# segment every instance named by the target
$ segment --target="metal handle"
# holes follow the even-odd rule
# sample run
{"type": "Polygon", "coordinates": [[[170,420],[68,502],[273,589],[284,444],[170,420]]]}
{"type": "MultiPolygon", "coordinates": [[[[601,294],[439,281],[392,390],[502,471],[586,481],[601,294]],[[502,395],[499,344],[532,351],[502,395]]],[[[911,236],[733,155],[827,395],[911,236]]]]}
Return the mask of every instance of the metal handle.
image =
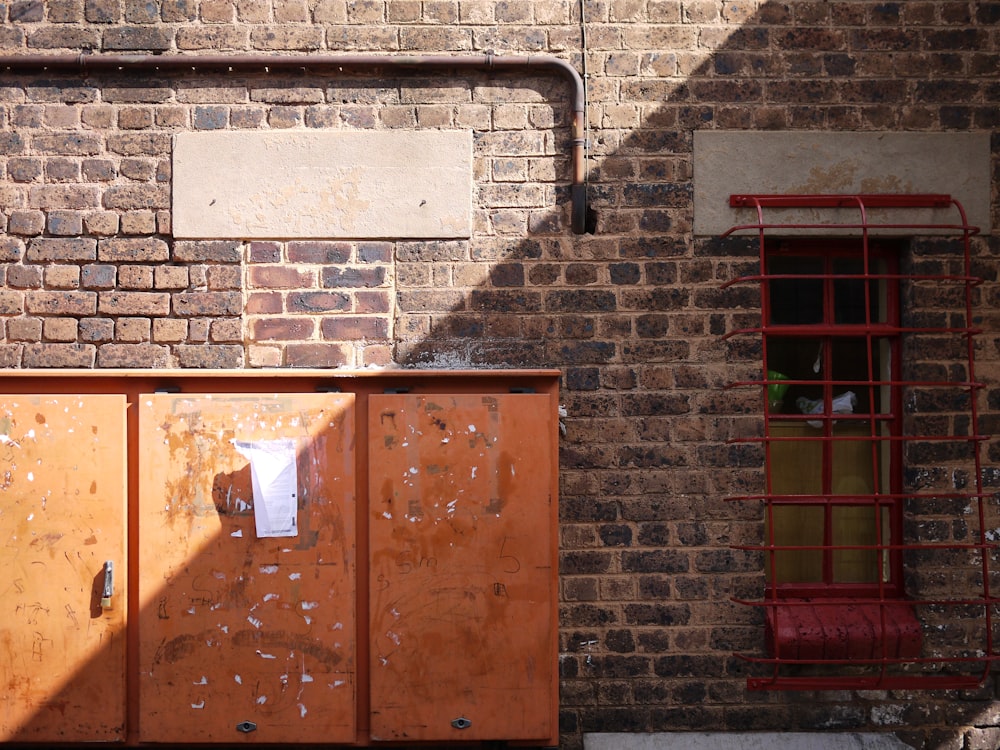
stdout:
{"type": "Polygon", "coordinates": [[[113,561],[108,560],[104,564],[104,581],[101,602],[102,609],[107,609],[112,607],[112,599],[114,587],[114,575],[113,571],[114,567],[113,561]]]}

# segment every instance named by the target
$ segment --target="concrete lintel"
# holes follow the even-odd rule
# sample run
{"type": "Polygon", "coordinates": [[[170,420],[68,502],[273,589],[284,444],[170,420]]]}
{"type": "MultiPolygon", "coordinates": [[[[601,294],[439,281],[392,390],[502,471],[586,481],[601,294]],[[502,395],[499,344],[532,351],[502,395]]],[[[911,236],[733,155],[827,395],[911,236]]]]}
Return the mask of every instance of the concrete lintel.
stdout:
{"type": "MultiPolygon", "coordinates": [[[[739,131],[696,131],[694,137],[694,234],[708,236],[721,234],[733,226],[756,222],[756,213],[750,209],[730,209],[728,202],[730,194],[828,194],[917,193],[949,194],[965,207],[969,222],[985,233],[990,231],[990,134],[985,132],[937,133],[893,132],[739,131]]],[[[888,223],[961,223],[957,210],[896,210],[872,211],[870,221],[888,223]]],[[[771,208],[764,219],[790,223],[858,222],[858,211],[778,211],[771,208]]]]}
{"type": "Polygon", "coordinates": [[[243,131],[188,132],[175,136],[173,159],[173,233],[176,238],[203,239],[455,239],[471,236],[472,194],[472,131],[358,131],[298,130],[277,132],[243,131]]]}

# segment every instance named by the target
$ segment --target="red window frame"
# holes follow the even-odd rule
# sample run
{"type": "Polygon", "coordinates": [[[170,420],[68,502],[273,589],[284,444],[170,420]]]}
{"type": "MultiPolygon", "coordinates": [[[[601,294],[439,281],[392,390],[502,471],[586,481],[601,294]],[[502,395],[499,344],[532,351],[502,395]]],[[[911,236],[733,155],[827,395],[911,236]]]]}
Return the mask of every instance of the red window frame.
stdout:
{"type": "MultiPolygon", "coordinates": [[[[732,227],[722,237],[749,232],[756,236],[760,271],[723,285],[751,284],[760,287],[763,318],[760,326],[731,332],[725,336],[774,336],[768,309],[768,251],[777,237],[848,236],[861,245],[867,277],[875,276],[867,259],[884,234],[919,239],[927,235],[947,235],[961,250],[936,266],[912,262],[909,271],[885,271],[884,278],[908,285],[907,295],[944,287],[957,288],[964,298],[964,310],[951,310],[940,320],[906,324],[903,318],[881,322],[865,321],[866,335],[910,337],[936,336],[963,341],[964,377],[944,376],[934,380],[907,379],[905,366],[890,373],[888,385],[897,398],[920,400],[921,394],[948,392],[969,407],[943,429],[904,413],[902,401],[891,401],[886,419],[899,420],[890,432],[890,460],[902,466],[929,445],[956,445],[971,466],[967,484],[905,485],[901,480],[870,494],[868,502],[899,508],[968,526],[968,533],[923,538],[920,524],[895,525],[888,544],[879,537],[872,546],[879,556],[889,555],[891,575],[873,585],[764,585],[761,599],[735,599],[738,603],[763,610],[766,625],[764,653],[736,654],[750,665],[749,690],[896,689],[954,689],[979,687],[986,679],[994,661],[1000,660],[994,641],[994,622],[1000,602],[990,591],[997,545],[990,541],[982,470],[976,394],[983,385],[975,380],[974,364],[973,289],[981,282],[971,272],[971,239],[979,230],[968,223],[963,207],[949,195],[732,195],[730,206],[754,209],[758,221],[732,227]],[[956,212],[960,221],[873,221],[874,209],[890,217],[901,215],[895,210],[928,209],[935,219],[944,211],[956,212]],[[764,220],[775,209],[810,209],[825,220],[812,223],[764,220]],[[935,585],[911,580],[929,560],[937,560],[935,585]],[[952,560],[964,560],[961,571],[949,568],[952,560]],[[960,632],[950,633],[957,622],[960,632]]],[[[763,445],[766,485],[764,493],[726,498],[734,502],[758,504],[766,518],[777,506],[807,499],[773,493],[768,451],[774,440],[767,403],[768,389],[784,382],[769,375],[766,360],[760,378],[731,385],[760,389],[765,406],[761,437],[734,438],[731,442],[763,445]]],[[[760,544],[733,545],[737,549],[772,558],[791,546],[777,544],[771,530],[760,544]]],[[[834,416],[827,398],[820,421],[829,426],[834,416]]],[[[838,546],[824,537],[823,554],[836,552],[838,546]]],[[[834,337],[839,331],[825,327],[816,333],[834,337]]],[[[837,443],[827,427],[820,440],[837,443]]],[[[828,498],[808,498],[828,505],[828,498]]]]}
{"type": "Polygon", "coordinates": [[[764,438],[766,487],[771,501],[765,506],[768,516],[767,563],[769,570],[768,594],[777,597],[902,597],[902,556],[897,548],[903,535],[900,502],[902,462],[901,443],[896,439],[902,432],[900,301],[899,296],[899,256],[903,243],[890,241],[865,243],[859,238],[767,240],[763,249],[761,285],[763,373],[772,373],[769,355],[775,340],[821,341],[816,361],[821,372],[819,379],[773,381],[765,377],[767,387],[804,386],[822,389],[823,412],[814,414],[775,413],[765,398],[764,438]],[[774,513],[777,506],[820,507],[823,513],[822,582],[778,581],[778,559],[782,545],[775,537],[774,513]],[[889,575],[882,581],[881,549],[875,557],[877,582],[846,582],[835,580],[834,557],[839,552],[849,552],[833,539],[835,507],[871,507],[876,536],[881,537],[886,530],[892,548],[886,551],[889,575]],[[774,471],[779,468],[773,458],[782,442],[814,442],[822,455],[819,493],[804,495],[781,495],[774,490],[774,471]],[[822,287],[822,321],[814,324],[774,323],[772,304],[776,282],[792,282],[819,281],[822,287]],[[833,489],[834,451],[854,445],[860,447],[870,443],[873,488],[870,493],[839,493],[833,489]],[[838,341],[864,339],[867,356],[864,381],[858,376],[845,380],[829,372],[838,341]],[[864,288],[864,320],[837,323],[837,284],[858,281],[864,288]],[[823,265],[822,273],[805,276],[769,273],[771,260],[790,257],[814,259],[823,265]],[[833,414],[834,397],[847,390],[862,394],[861,402],[869,408],[849,414],[833,414]],[[889,343],[891,376],[885,381],[873,351],[880,340],[889,343]],[[805,436],[777,437],[772,427],[779,424],[814,425],[805,436]],[[885,320],[874,320],[872,292],[884,292],[885,320]],[[863,269],[850,275],[837,272],[837,261],[860,260],[863,269]],[[869,428],[869,434],[845,436],[836,434],[838,424],[869,428]],[[875,389],[889,389],[888,402],[877,407],[875,389]]]}

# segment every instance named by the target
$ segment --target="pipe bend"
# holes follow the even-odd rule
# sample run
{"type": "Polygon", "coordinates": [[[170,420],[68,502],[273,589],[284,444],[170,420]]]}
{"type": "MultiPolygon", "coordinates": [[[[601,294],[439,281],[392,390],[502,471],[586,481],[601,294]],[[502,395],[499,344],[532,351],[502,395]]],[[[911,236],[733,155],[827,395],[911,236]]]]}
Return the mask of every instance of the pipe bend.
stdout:
{"type": "Polygon", "coordinates": [[[582,76],[570,62],[562,58],[549,55],[496,55],[492,50],[480,55],[458,56],[426,54],[422,55],[356,54],[293,54],[259,53],[223,55],[178,54],[97,54],[85,51],[77,54],[26,54],[0,55],[0,70],[16,74],[46,71],[92,74],[102,71],[113,71],[123,74],[140,74],[155,71],[208,68],[222,68],[228,70],[259,68],[299,68],[388,67],[422,69],[477,68],[489,71],[500,69],[547,69],[560,75],[572,86],[573,132],[572,143],[573,169],[572,187],[574,192],[572,226],[575,233],[584,234],[586,202],[583,118],[585,107],[585,86],[582,76]]]}

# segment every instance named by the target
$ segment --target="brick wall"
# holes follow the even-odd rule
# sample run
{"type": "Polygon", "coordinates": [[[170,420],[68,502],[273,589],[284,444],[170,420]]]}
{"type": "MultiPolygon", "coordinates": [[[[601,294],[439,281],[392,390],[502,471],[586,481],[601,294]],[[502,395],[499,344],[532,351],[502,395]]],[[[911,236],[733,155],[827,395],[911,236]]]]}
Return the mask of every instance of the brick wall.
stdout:
{"type": "MultiPolygon", "coordinates": [[[[153,0],[17,0],[0,5],[0,55],[80,52],[181,54],[259,52],[542,53],[565,57],[588,76],[589,191],[596,233],[577,237],[568,230],[568,94],[562,82],[541,76],[270,73],[68,74],[48,72],[0,75],[0,364],[5,367],[74,367],[541,366],[562,368],[567,416],[561,463],[562,728],[565,748],[580,748],[583,732],[788,729],[893,731],[918,748],[993,748],[1000,736],[992,686],[958,695],[883,693],[746,693],[744,666],[731,653],[760,646],[760,619],[730,598],[760,592],[761,561],[729,546],[760,537],[759,514],[721,500],[760,487],[761,454],[726,442],[756,429],[757,396],[721,386],[759,374],[759,349],[720,335],[755,321],[756,294],[719,288],[754,265],[747,246],[692,237],[692,132],[697,129],[986,131],[993,133],[993,224],[1000,222],[1000,3],[940,1],[587,0],[583,6],[569,0],[365,0],[153,0]],[[474,234],[468,241],[429,242],[175,241],[170,234],[171,136],[189,130],[290,128],[471,128],[476,132],[474,234]]],[[[976,292],[983,432],[1000,434],[1000,294],[997,235],[975,242],[975,269],[987,282],[976,292]]],[[[927,456],[926,467],[945,485],[969,469],[962,457],[927,456]]],[[[1000,487],[1000,440],[984,447],[986,487],[1000,487]]]]}

